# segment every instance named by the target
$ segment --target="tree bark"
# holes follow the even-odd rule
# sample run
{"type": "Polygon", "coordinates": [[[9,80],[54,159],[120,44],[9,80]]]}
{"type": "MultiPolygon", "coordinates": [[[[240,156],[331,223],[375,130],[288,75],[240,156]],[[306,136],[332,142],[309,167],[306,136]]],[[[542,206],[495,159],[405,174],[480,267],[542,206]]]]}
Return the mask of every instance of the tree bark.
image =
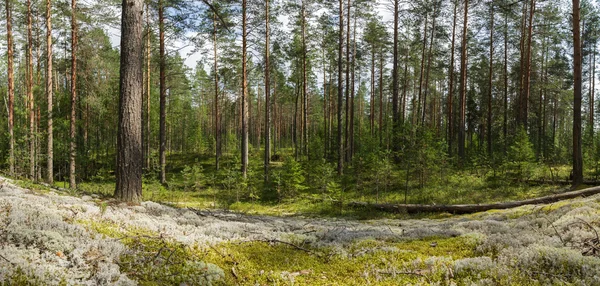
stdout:
{"type": "Polygon", "coordinates": [[[119,118],[117,142],[116,183],[115,198],[124,201],[138,203],[142,198],[142,169],[143,165],[142,148],[142,117],[141,113],[143,85],[143,48],[142,39],[143,33],[142,26],[143,0],[123,0],[122,5],[121,44],[120,85],[119,118]]]}
{"type": "Polygon", "coordinates": [[[247,174],[248,162],[248,104],[247,71],[247,25],[247,0],[242,0],[242,103],[241,101],[242,106],[241,110],[242,112],[241,116],[242,122],[242,133],[241,156],[241,171],[244,178],[246,178],[247,174]]]}
{"type": "Polygon", "coordinates": [[[344,154],[344,150],[342,116],[343,92],[343,65],[342,61],[343,49],[344,16],[343,9],[343,0],[339,0],[339,30],[338,53],[338,89],[337,122],[338,156],[337,171],[338,175],[343,175],[344,154]]]}
{"type": "Polygon", "coordinates": [[[370,104],[370,135],[373,136],[374,134],[374,123],[375,113],[374,115],[375,109],[375,94],[374,96],[375,90],[375,47],[373,43],[371,46],[371,83],[370,104]]]}
{"type": "Polygon", "coordinates": [[[350,86],[350,34],[351,0],[348,0],[347,5],[346,35],[346,57],[345,64],[346,62],[345,71],[345,120],[344,127],[345,125],[344,140],[344,152],[345,162],[349,162],[349,142],[348,138],[349,134],[349,122],[350,86]]]}
{"type": "Polygon", "coordinates": [[[531,53],[532,40],[533,32],[533,19],[535,11],[535,0],[531,0],[530,5],[529,22],[528,26],[527,43],[527,47],[524,72],[525,74],[522,103],[523,116],[522,119],[522,125],[526,131],[528,127],[528,109],[530,93],[531,63],[532,56],[531,53]]]}
{"type": "Polygon", "coordinates": [[[504,70],[503,74],[504,78],[504,95],[503,116],[503,127],[504,153],[506,153],[507,149],[508,125],[508,12],[505,12],[504,27],[504,70]]]}
{"type": "Polygon", "coordinates": [[[595,130],[594,129],[595,101],[595,82],[596,76],[595,69],[596,53],[597,43],[593,43],[594,49],[592,53],[592,60],[591,71],[590,71],[592,79],[590,91],[589,103],[590,107],[589,121],[590,129],[590,133],[592,141],[593,142],[595,130]]]}
{"type": "Polygon", "coordinates": [[[214,109],[215,123],[214,127],[215,139],[215,167],[218,171],[220,166],[221,144],[220,120],[219,107],[219,89],[218,66],[217,39],[217,34],[216,13],[213,12],[213,42],[214,64],[214,92],[215,90],[214,99],[214,109]]]}
{"type": "Polygon", "coordinates": [[[146,168],[150,169],[151,165],[151,39],[150,16],[150,6],[149,1],[146,5],[146,23],[147,27],[146,44],[146,63],[147,67],[146,82],[146,143],[146,168]]]}
{"type": "Polygon", "coordinates": [[[467,53],[468,11],[468,7],[469,1],[465,0],[464,9],[463,33],[461,54],[460,91],[460,116],[458,148],[458,152],[462,164],[465,160],[465,126],[466,96],[467,74],[467,53]]]}
{"type": "Polygon", "coordinates": [[[383,61],[384,63],[383,52],[381,48],[380,49],[379,54],[380,58],[379,67],[379,110],[378,114],[379,132],[379,140],[380,146],[383,146],[383,110],[384,112],[383,103],[383,74],[384,66],[383,61]]]}
{"type": "Polygon", "coordinates": [[[71,104],[70,127],[70,143],[69,184],[71,189],[77,189],[76,176],[76,117],[77,95],[76,89],[77,85],[77,44],[78,40],[77,21],[76,16],[77,6],[76,0],[72,0],[71,5],[71,35],[72,33],[71,41],[71,104]]]}
{"type": "Polygon", "coordinates": [[[492,111],[493,89],[493,55],[494,49],[493,45],[494,43],[493,39],[494,33],[494,4],[492,0],[490,3],[490,28],[489,65],[488,91],[487,114],[487,152],[490,159],[493,157],[492,148],[492,111]]]}
{"type": "Polygon", "coordinates": [[[303,104],[304,108],[303,113],[303,120],[302,118],[304,128],[303,129],[303,151],[304,155],[308,158],[308,154],[309,150],[308,145],[308,139],[309,135],[308,132],[309,128],[308,123],[308,115],[309,105],[307,89],[307,56],[306,33],[306,9],[304,1],[302,1],[302,53],[303,53],[302,57],[303,63],[302,62],[303,80],[303,104]]]}
{"type": "Polygon", "coordinates": [[[270,34],[269,19],[269,0],[265,0],[265,128],[264,132],[265,142],[264,169],[264,179],[266,184],[269,180],[268,173],[269,175],[270,153],[270,111],[270,69],[270,64],[269,59],[270,55],[269,38],[270,34]]]}
{"type": "Polygon", "coordinates": [[[27,95],[28,103],[29,125],[29,150],[30,172],[29,176],[31,180],[35,180],[35,169],[36,165],[35,156],[35,116],[34,107],[33,84],[33,60],[32,47],[33,43],[32,30],[32,17],[31,0],[27,0],[27,72],[27,95]]]}
{"type": "Polygon", "coordinates": [[[160,149],[159,147],[160,181],[161,184],[166,184],[166,81],[166,65],[165,50],[164,11],[164,4],[163,0],[159,0],[158,6],[159,20],[159,72],[160,114],[159,141],[160,149]]]}
{"type": "MultiPolygon", "coordinates": [[[[392,82],[392,115],[393,119],[392,130],[392,137],[395,139],[399,138],[399,134],[400,120],[398,111],[399,95],[398,72],[398,63],[399,59],[398,54],[398,25],[400,9],[400,0],[394,0],[394,4],[393,47],[393,59],[392,82]]],[[[392,147],[393,151],[398,152],[400,149],[399,140],[393,140],[394,142],[392,147]]]]}
{"type": "Polygon", "coordinates": [[[455,0],[454,3],[453,22],[452,31],[451,52],[451,56],[449,74],[448,104],[448,116],[447,120],[448,128],[448,153],[451,158],[453,154],[453,149],[452,144],[454,140],[454,131],[453,108],[454,86],[454,74],[455,52],[455,43],[457,11],[458,5],[458,0],[455,0]]]}
{"type": "Polygon", "coordinates": [[[354,154],[354,132],[355,120],[354,116],[355,102],[355,80],[356,58],[356,29],[357,15],[356,10],[354,14],[353,37],[353,45],[352,62],[351,83],[350,106],[350,120],[349,125],[350,123],[349,132],[349,162],[351,162],[354,154]]]}
{"type": "Polygon", "coordinates": [[[423,31],[423,37],[422,48],[420,68],[419,85],[418,97],[417,102],[417,124],[421,123],[419,120],[421,116],[424,112],[423,111],[424,107],[422,107],[422,94],[423,84],[425,69],[425,61],[427,41],[426,42],[427,36],[427,29],[428,17],[428,13],[426,13],[425,17],[425,21],[423,31]]]}
{"type": "Polygon", "coordinates": [[[573,186],[577,186],[581,184],[583,180],[583,162],[581,146],[582,145],[581,138],[581,111],[582,89],[582,72],[581,67],[582,63],[580,31],[580,0],[573,0],[573,33],[574,55],[573,59],[574,61],[574,97],[573,132],[573,186]]]}
{"type": "Polygon", "coordinates": [[[14,133],[13,129],[14,121],[14,89],[13,60],[14,62],[13,53],[13,49],[12,24],[12,13],[11,9],[10,0],[6,0],[5,5],[6,10],[7,36],[7,51],[8,65],[7,69],[8,87],[8,118],[9,140],[9,171],[11,176],[15,175],[14,139],[14,133]]]}
{"type": "MultiPolygon", "coordinates": [[[[431,36],[429,45],[428,58],[427,68],[425,82],[425,87],[423,101],[422,124],[425,127],[426,116],[427,104],[427,98],[429,91],[429,80],[430,72],[432,57],[433,44],[434,40],[436,23],[436,12],[437,4],[434,4],[434,8],[432,18],[432,25],[431,36]]],[[[435,111],[435,107],[432,111],[432,115],[435,111]]],[[[435,106],[435,100],[434,103],[435,106]]]]}
{"type": "Polygon", "coordinates": [[[53,86],[52,71],[53,73],[52,64],[53,63],[52,56],[52,24],[51,17],[52,13],[51,8],[51,0],[46,0],[46,25],[47,31],[46,38],[47,48],[46,81],[46,91],[48,116],[47,123],[47,183],[53,184],[53,110],[53,86]]]}

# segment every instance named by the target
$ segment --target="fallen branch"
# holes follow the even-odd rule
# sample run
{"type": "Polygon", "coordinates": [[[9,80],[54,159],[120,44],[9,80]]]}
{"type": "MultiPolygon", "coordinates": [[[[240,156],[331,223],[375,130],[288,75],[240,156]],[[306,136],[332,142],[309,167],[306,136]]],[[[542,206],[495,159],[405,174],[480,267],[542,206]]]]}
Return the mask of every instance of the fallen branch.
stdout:
{"type": "Polygon", "coordinates": [[[16,264],[9,260],[7,258],[0,254],[0,258],[1,258],[13,266],[16,266],[16,264]]]}
{"type": "Polygon", "coordinates": [[[322,255],[311,250],[295,244],[288,242],[276,239],[265,239],[261,240],[256,240],[268,243],[278,243],[290,246],[298,250],[303,251],[312,255],[314,255],[320,258],[322,258],[322,255]]]}
{"type": "MultiPolygon", "coordinates": [[[[573,184],[571,180],[535,180],[532,179],[528,180],[522,180],[524,181],[515,180],[515,182],[521,182],[526,183],[530,185],[569,185],[573,184]]],[[[588,181],[583,181],[582,184],[587,185],[600,185],[600,181],[592,180],[588,181]]]]}
{"type": "Polygon", "coordinates": [[[442,205],[401,204],[375,204],[363,202],[351,202],[347,204],[348,207],[374,209],[386,212],[401,213],[432,213],[445,212],[457,214],[464,214],[480,212],[491,210],[508,209],[525,205],[546,204],[573,198],[591,196],[600,193],[600,186],[590,188],[536,198],[517,201],[499,203],[481,204],[442,205]]]}

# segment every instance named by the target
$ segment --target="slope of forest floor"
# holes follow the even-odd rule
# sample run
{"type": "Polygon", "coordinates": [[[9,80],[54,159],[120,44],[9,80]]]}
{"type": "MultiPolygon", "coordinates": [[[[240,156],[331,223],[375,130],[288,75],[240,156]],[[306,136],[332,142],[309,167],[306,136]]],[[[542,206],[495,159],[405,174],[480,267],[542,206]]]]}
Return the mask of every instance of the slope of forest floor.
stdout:
{"type": "Polygon", "coordinates": [[[202,285],[206,284],[223,285],[402,285],[408,284],[425,285],[537,285],[559,284],[600,285],[600,243],[596,229],[600,223],[600,196],[568,200],[546,205],[529,205],[512,209],[435,219],[383,219],[362,221],[292,217],[253,216],[230,212],[175,208],[148,201],[136,207],[90,196],[75,197],[55,191],[47,192],[33,191],[16,186],[7,179],[2,179],[0,191],[0,282],[9,285],[35,284],[46,285],[202,285]]]}

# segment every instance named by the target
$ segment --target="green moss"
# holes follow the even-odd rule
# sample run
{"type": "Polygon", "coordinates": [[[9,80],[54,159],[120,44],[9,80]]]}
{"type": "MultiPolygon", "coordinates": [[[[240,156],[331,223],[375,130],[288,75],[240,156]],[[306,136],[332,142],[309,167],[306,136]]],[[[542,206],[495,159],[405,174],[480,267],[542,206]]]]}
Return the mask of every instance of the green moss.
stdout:
{"type": "Polygon", "coordinates": [[[154,232],[140,228],[125,228],[115,223],[108,221],[77,221],[82,225],[105,236],[118,239],[129,248],[120,258],[119,265],[122,271],[142,285],[179,285],[183,284],[196,285],[210,285],[219,282],[224,276],[223,270],[213,264],[204,262],[200,256],[201,252],[197,246],[190,246],[174,241],[154,232]]]}
{"type": "Polygon", "coordinates": [[[379,285],[400,285],[410,283],[423,283],[429,280],[441,281],[447,270],[443,262],[474,255],[476,241],[469,237],[456,237],[454,238],[429,238],[421,240],[390,242],[392,241],[362,240],[341,249],[327,248],[317,249],[298,243],[305,251],[286,244],[256,241],[242,243],[230,242],[217,245],[206,250],[205,260],[212,261],[223,269],[229,269],[226,273],[226,283],[230,285],[281,284],[289,284],[292,280],[301,285],[364,285],[375,282],[379,285]],[[404,274],[393,277],[393,269],[400,272],[426,273],[427,277],[419,275],[404,274]],[[443,257],[440,263],[426,263],[428,257],[443,257]]]}
{"type": "MultiPolygon", "coordinates": [[[[21,268],[17,268],[5,281],[0,281],[0,285],[3,286],[31,286],[44,285],[42,282],[37,279],[33,277],[28,276],[21,268]]],[[[62,285],[64,284],[59,284],[62,285]]]]}

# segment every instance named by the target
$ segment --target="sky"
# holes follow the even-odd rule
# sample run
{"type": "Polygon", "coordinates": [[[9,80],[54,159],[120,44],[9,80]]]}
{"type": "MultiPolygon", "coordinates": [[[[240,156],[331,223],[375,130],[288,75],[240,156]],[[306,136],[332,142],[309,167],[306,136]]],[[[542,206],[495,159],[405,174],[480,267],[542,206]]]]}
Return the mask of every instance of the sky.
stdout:
{"type": "MultiPolygon", "coordinates": [[[[186,66],[193,70],[195,68],[198,61],[202,60],[203,56],[201,52],[194,52],[195,47],[189,45],[185,42],[181,40],[175,40],[169,44],[169,50],[176,50],[184,60],[186,66]]],[[[378,14],[385,23],[388,23],[391,31],[391,23],[393,19],[392,13],[389,9],[390,0],[379,0],[376,8],[378,14]]],[[[120,44],[120,30],[116,27],[106,27],[113,47],[119,48],[120,44]]],[[[290,20],[286,15],[280,15],[278,18],[279,22],[283,24],[283,30],[288,31],[290,30],[289,26],[290,20]]],[[[191,32],[185,36],[192,36],[195,34],[191,32]]],[[[204,45],[211,45],[208,41],[204,45]]]]}

